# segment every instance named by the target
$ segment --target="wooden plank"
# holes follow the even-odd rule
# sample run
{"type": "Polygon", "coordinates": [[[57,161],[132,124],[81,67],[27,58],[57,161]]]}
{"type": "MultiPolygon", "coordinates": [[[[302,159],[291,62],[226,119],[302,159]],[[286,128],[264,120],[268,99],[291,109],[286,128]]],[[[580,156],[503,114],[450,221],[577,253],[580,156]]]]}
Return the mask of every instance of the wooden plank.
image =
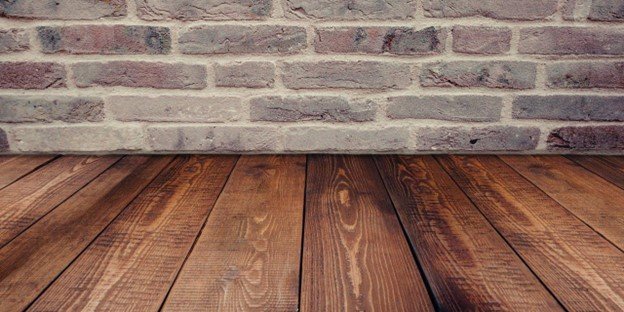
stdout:
{"type": "Polygon", "coordinates": [[[141,191],[171,161],[173,157],[160,157],[128,156],[118,162],[27,230],[0,250],[0,311],[23,311],[88,245],[141,191]]]}
{"type": "Polygon", "coordinates": [[[54,158],[54,156],[15,156],[11,157],[3,157],[0,163],[0,190],[31,172],[40,166],[45,164],[54,158]]]}
{"type": "Polygon", "coordinates": [[[572,161],[562,156],[525,156],[505,156],[500,158],[527,179],[531,181],[552,198],[590,226],[622,250],[624,250],[624,190],[614,185],[589,171],[572,161]]]}
{"type": "Polygon", "coordinates": [[[368,156],[309,156],[308,163],[302,278],[301,311],[425,311],[434,309],[398,219],[375,166],[373,159],[368,156]]]}
{"type": "Polygon", "coordinates": [[[568,310],[583,311],[618,311],[624,308],[624,254],[568,211],[532,184],[495,156],[447,156],[438,158],[443,166],[470,198],[525,262],[568,310]]]}
{"type": "Polygon", "coordinates": [[[296,311],[298,307],[299,277],[305,182],[305,156],[243,156],[238,162],[228,182],[211,213],[199,239],[183,268],[164,306],[164,311],[296,311]]]}
{"type": "Polygon", "coordinates": [[[6,244],[39,219],[115,163],[121,157],[104,157],[66,156],[53,161],[44,167],[8,186],[0,191],[0,247],[6,244]]]}
{"type": "Polygon", "coordinates": [[[598,175],[617,186],[624,189],[624,159],[620,164],[617,160],[623,158],[597,156],[582,156],[578,155],[576,156],[567,156],[572,160],[587,169],[598,175]]]}
{"type": "Polygon", "coordinates": [[[66,311],[97,310],[120,311],[132,310],[157,311],[161,305],[236,161],[236,156],[185,156],[178,158],[141,193],[37,300],[29,310],[34,311],[66,311]]]}
{"type": "Polygon", "coordinates": [[[431,156],[411,157],[388,156],[376,158],[382,176],[412,245],[422,266],[427,279],[442,311],[483,310],[527,311],[548,310],[562,310],[559,304],[494,229],[460,189],[431,156]]]}

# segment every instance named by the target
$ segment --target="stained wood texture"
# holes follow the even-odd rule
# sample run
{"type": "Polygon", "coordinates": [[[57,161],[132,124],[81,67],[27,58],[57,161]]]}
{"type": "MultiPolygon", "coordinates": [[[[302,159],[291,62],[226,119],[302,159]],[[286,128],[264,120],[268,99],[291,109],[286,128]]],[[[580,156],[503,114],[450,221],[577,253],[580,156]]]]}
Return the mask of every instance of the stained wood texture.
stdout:
{"type": "Polygon", "coordinates": [[[221,157],[193,156],[176,158],[104,231],[40,297],[28,310],[37,311],[103,310],[118,311],[132,310],[157,311],[161,305],[194,241],[225,182],[236,160],[234,156],[221,157]]]}
{"type": "Polygon", "coordinates": [[[0,311],[22,311],[61,273],[130,202],[171,161],[172,157],[159,157],[127,156],[113,166],[0,250],[0,311]]]}
{"type": "Polygon", "coordinates": [[[183,268],[164,306],[164,311],[295,311],[298,307],[299,275],[305,180],[305,156],[242,156],[211,213],[199,239],[183,268]]]}
{"type": "Polygon", "coordinates": [[[567,309],[577,311],[618,311],[624,308],[624,254],[568,211],[521,176],[496,156],[447,156],[438,158],[442,165],[488,219],[529,266],[567,309]]]}
{"type": "Polygon", "coordinates": [[[617,186],[624,189],[624,157],[606,156],[567,156],[572,160],[587,169],[598,175],[617,186]]]}
{"type": "Polygon", "coordinates": [[[54,158],[54,156],[16,156],[10,157],[7,156],[0,158],[0,189],[1,189],[14,182],[31,172],[40,166],[43,165],[54,158]]]}
{"type": "Polygon", "coordinates": [[[587,170],[574,162],[562,156],[505,156],[501,158],[523,176],[529,180],[587,224],[621,249],[624,250],[624,190],[587,170]]]}
{"type": "Polygon", "coordinates": [[[3,246],[28,227],[84,186],[117,161],[120,157],[100,157],[66,156],[53,161],[45,166],[14,183],[0,190],[0,247],[3,246]]]}
{"type": "Polygon", "coordinates": [[[560,306],[547,290],[506,243],[454,182],[431,156],[409,157],[388,156],[376,159],[382,176],[402,222],[441,310],[445,311],[506,310],[521,310],[536,311],[541,309],[561,310],[560,306]]]}
{"type": "Polygon", "coordinates": [[[309,156],[308,163],[302,280],[301,311],[423,311],[432,310],[432,304],[391,202],[385,190],[372,158],[353,156],[309,156]]]}

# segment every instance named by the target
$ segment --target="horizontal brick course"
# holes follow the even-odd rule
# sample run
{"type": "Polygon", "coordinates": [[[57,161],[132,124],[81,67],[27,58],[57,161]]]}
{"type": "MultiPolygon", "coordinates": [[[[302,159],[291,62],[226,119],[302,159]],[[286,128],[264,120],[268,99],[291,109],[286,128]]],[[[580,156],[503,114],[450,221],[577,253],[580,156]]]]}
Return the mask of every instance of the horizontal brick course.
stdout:
{"type": "Polygon", "coordinates": [[[61,121],[71,123],[103,121],[104,117],[103,107],[105,102],[100,98],[90,97],[67,97],[63,96],[59,97],[7,96],[0,96],[0,122],[14,123],[37,122],[44,122],[61,121]]]}
{"type": "Polygon", "coordinates": [[[535,64],[526,62],[517,62],[499,61],[495,62],[457,61],[458,62],[435,63],[425,64],[421,71],[420,80],[422,85],[426,87],[480,87],[510,89],[530,89],[535,87],[536,69],[535,64]]]}
{"type": "Polygon", "coordinates": [[[66,69],[60,64],[48,62],[0,62],[0,89],[38,89],[59,88],[66,87],[66,69]]]}
{"type": "Polygon", "coordinates": [[[253,98],[250,103],[251,115],[251,120],[256,121],[268,121],[285,122],[304,121],[357,122],[369,121],[373,120],[376,112],[376,105],[371,101],[364,101],[350,100],[343,97],[317,96],[303,96],[289,97],[270,96],[253,98]]]}
{"type": "Polygon", "coordinates": [[[520,32],[519,52],[526,54],[561,55],[567,55],[571,54],[618,55],[624,54],[624,31],[605,28],[567,27],[540,27],[524,29],[520,32]]]}
{"type": "Polygon", "coordinates": [[[547,85],[552,88],[586,89],[587,88],[624,88],[624,62],[576,62],[572,63],[564,63],[552,64],[547,66],[547,85]]]}
{"type": "Polygon", "coordinates": [[[364,129],[341,127],[292,127],[284,130],[284,150],[288,152],[335,152],[340,151],[363,152],[395,152],[406,150],[409,144],[409,131],[403,127],[385,127],[382,129],[364,129]]]}
{"type": "Polygon", "coordinates": [[[513,106],[513,117],[521,119],[550,119],[554,120],[597,121],[624,121],[624,96],[604,96],[559,95],[555,96],[521,96],[515,99],[513,106]]]}
{"type": "Polygon", "coordinates": [[[55,0],[12,0],[10,1],[4,1],[0,2],[0,17],[5,17],[35,19],[81,20],[94,20],[103,18],[126,16],[127,12],[126,0],[110,0],[104,1],[82,0],[65,1],[55,0]]]}
{"type": "Polygon", "coordinates": [[[150,150],[165,152],[174,151],[203,152],[243,152],[241,151],[253,152],[272,151],[277,149],[277,144],[279,139],[277,131],[273,127],[251,126],[206,126],[202,125],[192,126],[152,126],[147,128],[147,136],[150,150]]]}
{"type": "Polygon", "coordinates": [[[387,114],[390,119],[429,119],[459,121],[495,121],[500,120],[502,107],[502,98],[487,96],[401,96],[388,98],[388,109],[387,114]]]}
{"type": "Polygon", "coordinates": [[[416,129],[416,150],[447,151],[514,151],[531,150],[536,148],[538,142],[540,131],[538,128],[494,126],[490,127],[447,127],[416,129]]]}
{"type": "Polygon", "coordinates": [[[200,97],[178,96],[162,96],[158,97],[136,96],[113,96],[108,98],[106,107],[111,114],[113,118],[122,121],[174,122],[204,122],[206,123],[236,121],[242,118],[242,103],[241,99],[233,97],[200,97]]]}
{"type": "Polygon", "coordinates": [[[549,149],[557,150],[580,151],[588,150],[621,151],[624,149],[624,126],[596,126],[574,127],[563,127],[552,130],[548,137],[548,145],[549,149]]]}
{"type": "Polygon", "coordinates": [[[12,28],[10,29],[0,29],[0,54],[4,53],[19,52],[28,50],[30,46],[28,33],[23,29],[12,28]]]}

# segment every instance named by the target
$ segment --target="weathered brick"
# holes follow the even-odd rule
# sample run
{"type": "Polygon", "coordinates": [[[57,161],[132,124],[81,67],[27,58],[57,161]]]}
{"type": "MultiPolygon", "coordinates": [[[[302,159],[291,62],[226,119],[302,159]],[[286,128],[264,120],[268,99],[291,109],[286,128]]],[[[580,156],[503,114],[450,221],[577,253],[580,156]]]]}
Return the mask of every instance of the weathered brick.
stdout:
{"type": "Polygon", "coordinates": [[[171,64],[165,63],[118,61],[104,63],[79,63],[72,66],[77,87],[106,86],[111,87],[115,86],[134,87],[144,87],[164,89],[202,89],[206,87],[206,79],[207,75],[205,66],[176,63],[171,64]]]}
{"type": "Polygon", "coordinates": [[[285,129],[283,142],[284,150],[290,152],[378,152],[401,151],[405,150],[408,145],[409,131],[404,127],[386,127],[378,129],[369,129],[342,127],[291,127],[285,129]]]}
{"type": "Polygon", "coordinates": [[[249,152],[274,151],[277,149],[278,135],[276,127],[248,126],[212,126],[198,125],[196,126],[150,126],[147,130],[149,144],[151,149],[155,151],[173,151],[178,152],[183,151],[214,152],[240,152],[244,151],[249,152]]]}
{"type": "Polygon", "coordinates": [[[497,61],[493,62],[463,61],[456,61],[445,63],[433,63],[425,64],[421,71],[420,80],[422,85],[426,87],[481,87],[511,89],[530,89],[535,87],[536,69],[535,64],[527,62],[497,61]]]}
{"type": "Polygon", "coordinates": [[[104,119],[103,104],[103,100],[99,98],[87,97],[45,96],[47,97],[20,96],[0,96],[0,122],[18,123],[23,122],[45,122],[60,121],[73,123],[91,121],[100,121],[104,119]]]}
{"type": "Polygon", "coordinates": [[[100,125],[93,124],[89,125],[40,126],[25,126],[12,129],[12,149],[18,152],[119,152],[141,150],[145,149],[142,127],[137,125],[126,125],[118,126],[100,125]]]}
{"type": "Polygon", "coordinates": [[[305,28],[292,26],[267,25],[253,26],[225,25],[214,25],[212,26],[200,26],[191,28],[180,35],[179,43],[181,52],[187,54],[227,54],[264,53],[274,53],[287,54],[299,52],[307,46],[305,28]]]}
{"type": "Polygon", "coordinates": [[[547,65],[547,83],[550,88],[624,88],[624,62],[606,62],[602,63],[586,62],[581,63],[559,63],[547,65]]]}
{"type": "Polygon", "coordinates": [[[290,62],[284,63],[282,77],[283,82],[286,87],[292,89],[346,88],[349,89],[402,89],[408,87],[411,83],[411,71],[408,65],[392,62],[383,62],[361,61],[354,62],[340,61],[326,61],[324,62],[290,62]]]}
{"type": "Polygon", "coordinates": [[[283,122],[306,121],[316,120],[317,121],[340,122],[360,122],[373,120],[376,112],[376,106],[372,101],[360,100],[349,100],[343,97],[331,96],[293,96],[287,97],[271,96],[253,98],[250,102],[251,108],[251,120],[256,121],[272,121],[283,122]]]}
{"type": "Polygon", "coordinates": [[[624,96],[596,96],[574,95],[557,95],[555,96],[520,96],[514,100],[513,107],[513,117],[520,119],[550,119],[554,120],[599,121],[624,121],[624,96]]]}
{"type": "Polygon", "coordinates": [[[532,150],[536,148],[540,133],[539,128],[527,127],[519,127],[492,126],[488,127],[454,127],[424,128],[416,130],[416,150],[447,151],[511,151],[532,150]]]}
{"type": "Polygon", "coordinates": [[[4,53],[25,51],[29,49],[29,37],[24,29],[19,29],[13,28],[11,29],[0,29],[0,53],[4,53]]]}
{"type": "Polygon", "coordinates": [[[108,17],[114,17],[125,16],[127,11],[126,0],[96,0],[74,0],[70,1],[48,0],[13,0],[9,1],[0,1],[0,17],[39,19],[79,20],[93,20],[108,17]]]}
{"type": "Polygon", "coordinates": [[[624,31],[615,30],[606,28],[572,27],[538,27],[534,28],[522,29],[520,35],[520,40],[518,49],[520,53],[527,54],[558,55],[576,55],[581,54],[604,55],[619,55],[624,54],[624,31]]]}
{"type": "Polygon", "coordinates": [[[583,151],[581,150],[611,150],[620,151],[624,150],[624,126],[617,126],[597,126],[575,127],[563,127],[552,130],[547,140],[549,149],[561,150],[562,149],[583,151]]]}
{"type": "Polygon", "coordinates": [[[275,79],[275,64],[268,62],[237,62],[239,63],[215,64],[215,78],[216,86],[221,87],[236,87],[259,88],[268,88],[273,87],[275,79]]]}
{"type": "Polygon", "coordinates": [[[192,0],[180,1],[158,0],[136,0],[138,15],[141,19],[148,20],[159,20],[174,19],[186,21],[205,20],[257,20],[266,18],[270,15],[272,0],[192,0]]]}
{"type": "Polygon", "coordinates": [[[375,54],[386,53],[400,55],[419,55],[438,54],[444,50],[444,44],[446,37],[446,32],[443,28],[430,27],[422,29],[418,29],[406,27],[327,27],[317,29],[315,41],[315,50],[320,53],[368,53],[375,54]]]}
{"type": "Polygon", "coordinates": [[[57,53],[61,52],[75,54],[103,54],[107,55],[118,54],[168,54],[171,48],[171,40],[169,28],[163,27],[115,25],[114,26],[100,25],[72,25],[74,26],[51,27],[43,26],[37,28],[39,39],[44,53],[57,53]]]}
{"type": "Polygon", "coordinates": [[[458,121],[496,121],[500,120],[502,107],[502,98],[490,96],[481,96],[464,95],[460,96],[400,96],[388,98],[388,103],[387,114],[390,119],[428,119],[458,121]]]}
{"type": "Polygon", "coordinates": [[[318,19],[353,20],[379,20],[402,19],[410,19],[414,17],[418,5],[416,0],[391,0],[393,1],[376,0],[342,1],[328,0],[285,0],[284,5],[284,10],[287,17],[295,19],[301,18],[318,19]]]}
{"type": "Polygon", "coordinates": [[[66,87],[66,73],[65,69],[61,64],[46,62],[0,62],[0,88],[7,89],[41,89],[66,87]]]}
{"type": "Polygon", "coordinates": [[[10,148],[7,135],[5,131],[4,130],[0,128],[0,152],[8,151],[10,148]]]}
{"type": "Polygon", "coordinates": [[[107,109],[115,119],[122,121],[172,122],[206,122],[204,123],[235,121],[241,119],[241,115],[243,110],[241,100],[233,97],[203,97],[169,96],[152,97],[142,96],[112,96],[107,99],[107,109]]]}
{"type": "Polygon", "coordinates": [[[575,15],[577,0],[564,0],[564,1],[561,6],[562,16],[564,20],[575,20],[575,15]]]}
{"type": "Polygon", "coordinates": [[[624,1],[620,0],[593,0],[588,18],[591,20],[599,21],[620,22],[624,22],[624,1]]]}
{"type": "Polygon", "coordinates": [[[510,20],[541,20],[546,19],[557,12],[558,0],[544,0],[540,1],[530,0],[498,1],[458,0],[423,0],[423,4],[426,17],[464,17],[481,16],[495,19],[510,20]]]}
{"type": "Polygon", "coordinates": [[[499,54],[509,52],[512,33],[509,28],[474,26],[455,26],[452,31],[453,39],[453,51],[461,53],[476,54],[499,54]]]}

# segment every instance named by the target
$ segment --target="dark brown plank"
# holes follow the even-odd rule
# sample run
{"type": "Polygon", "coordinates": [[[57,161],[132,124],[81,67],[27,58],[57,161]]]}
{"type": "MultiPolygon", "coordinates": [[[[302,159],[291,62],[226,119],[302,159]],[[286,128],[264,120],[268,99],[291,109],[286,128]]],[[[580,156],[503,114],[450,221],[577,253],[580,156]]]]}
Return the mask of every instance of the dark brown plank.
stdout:
{"type": "Polygon", "coordinates": [[[23,311],[88,245],[138,194],[170,161],[172,157],[127,156],[106,171],[23,233],[0,250],[0,311],[23,311]]]}
{"type": "Polygon", "coordinates": [[[503,160],[523,176],[535,184],[547,194],[587,224],[621,249],[624,250],[624,190],[614,185],[589,171],[572,161],[562,156],[503,156],[503,160]]]}
{"type": "Polygon", "coordinates": [[[296,311],[298,306],[299,276],[305,181],[305,156],[242,156],[211,213],[199,239],[183,268],[164,306],[164,311],[296,311]]]}
{"type": "Polygon", "coordinates": [[[447,171],[506,240],[567,309],[578,311],[618,311],[624,308],[624,254],[614,246],[578,219],[569,211],[557,203],[495,156],[446,156],[438,158],[447,171]]]}
{"type": "Polygon", "coordinates": [[[410,157],[404,156],[389,156],[376,158],[382,176],[412,245],[415,250],[424,272],[442,311],[511,310],[520,311],[561,310],[560,306],[547,290],[506,243],[461,190],[431,156],[410,157]]]}
{"type": "Polygon", "coordinates": [[[1,189],[14,182],[31,172],[40,166],[45,164],[55,157],[53,156],[14,156],[12,157],[2,157],[2,161],[0,161],[0,189],[1,189]]]}
{"type": "Polygon", "coordinates": [[[129,310],[157,311],[161,305],[236,161],[236,156],[185,156],[178,158],[124,210],[65,272],[42,294],[29,310],[34,311],[106,310],[112,311],[129,310]]]}
{"type": "Polygon", "coordinates": [[[117,161],[119,157],[108,156],[104,157],[66,156],[53,161],[44,167],[8,186],[0,191],[0,248],[62,202],[84,186],[117,161]]]}
{"type": "Polygon", "coordinates": [[[425,311],[434,309],[391,202],[385,190],[372,158],[355,156],[309,156],[307,180],[301,300],[301,311],[425,311]]]}
{"type": "Polygon", "coordinates": [[[582,156],[579,155],[575,156],[567,156],[572,160],[587,169],[598,175],[617,186],[624,189],[624,161],[618,164],[618,159],[622,159],[624,158],[597,156],[582,156]]]}

